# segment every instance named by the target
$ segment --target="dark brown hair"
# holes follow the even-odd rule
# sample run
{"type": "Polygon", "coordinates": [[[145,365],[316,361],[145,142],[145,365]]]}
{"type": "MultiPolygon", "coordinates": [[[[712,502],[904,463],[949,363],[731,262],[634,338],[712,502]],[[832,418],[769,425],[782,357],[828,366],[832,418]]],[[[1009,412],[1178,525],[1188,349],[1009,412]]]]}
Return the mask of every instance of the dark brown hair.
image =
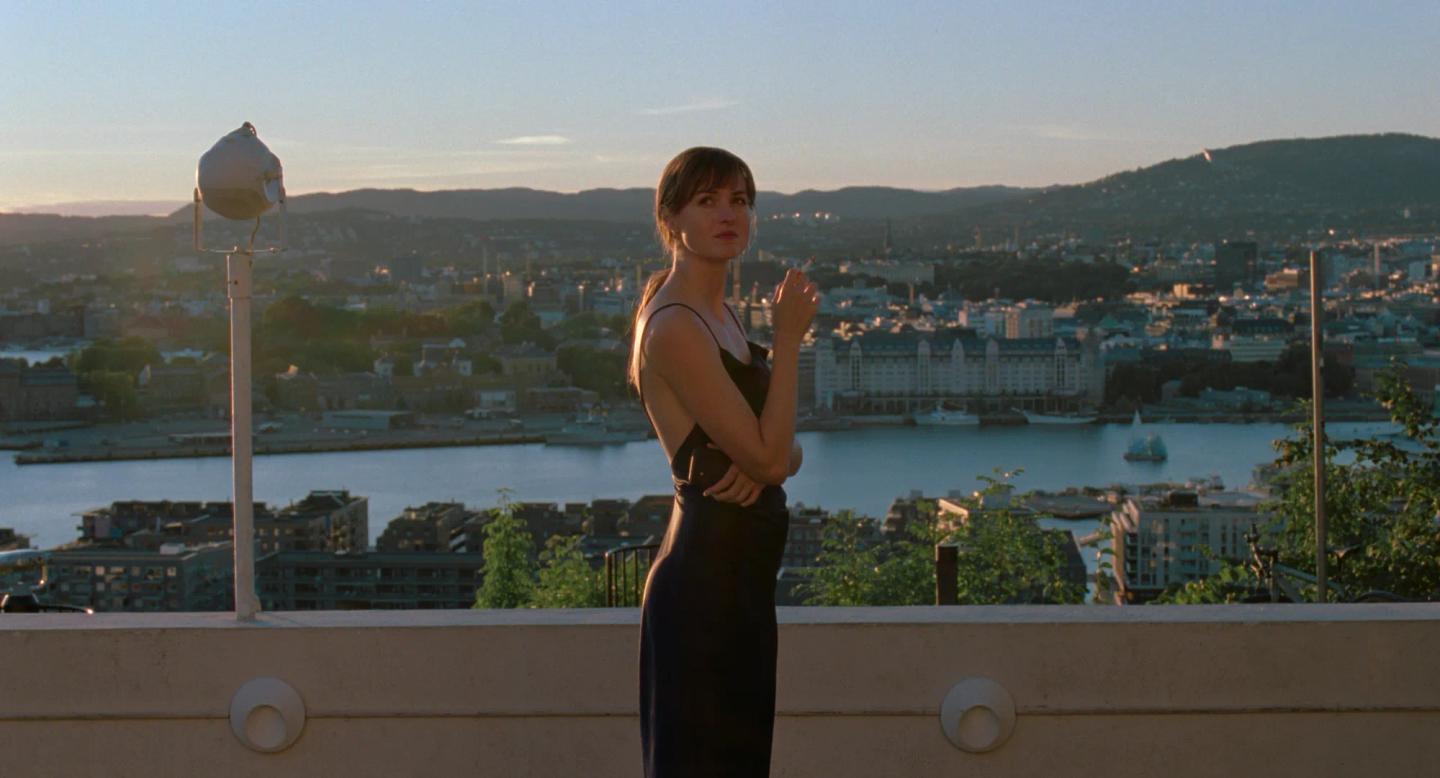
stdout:
{"type": "MultiPolygon", "coordinates": [[[[665,221],[665,215],[678,213],[696,193],[739,181],[743,182],[750,208],[753,213],[756,191],[753,176],[746,162],[730,152],[715,147],[692,147],[675,156],[663,170],[655,191],[654,219],[658,238],[668,254],[672,255],[679,245],[679,238],[665,221]]],[[[628,374],[629,382],[639,389],[640,316],[670,273],[670,268],[653,273],[647,281],[638,301],[632,325],[632,343],[628,374]]]]}

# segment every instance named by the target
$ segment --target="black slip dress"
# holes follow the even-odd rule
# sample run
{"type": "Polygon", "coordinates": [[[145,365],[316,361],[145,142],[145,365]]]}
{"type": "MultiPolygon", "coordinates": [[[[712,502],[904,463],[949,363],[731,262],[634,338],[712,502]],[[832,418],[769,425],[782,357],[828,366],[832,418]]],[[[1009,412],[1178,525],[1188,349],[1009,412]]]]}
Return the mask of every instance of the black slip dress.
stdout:
{"type": "MultiPolygon", "coordinates": [[[[686,482],[691,454],[712,440],[697,423],[670,461],[676,495],[669,527],[647,577],[642,606],[640,661],[640,717],[646,778],[713,776],[768,776],[774,723],[777,634],[774,593],[788,530],[786,496],[781,486],[766,486],[753,506],[744,507],[701,496],[702,488],[686,482]]],[[[763,409],[769,386],[768,350],[747,340],[752,362],[741,362],[715,341],[726,370],[758,417],[763,409]]]]}

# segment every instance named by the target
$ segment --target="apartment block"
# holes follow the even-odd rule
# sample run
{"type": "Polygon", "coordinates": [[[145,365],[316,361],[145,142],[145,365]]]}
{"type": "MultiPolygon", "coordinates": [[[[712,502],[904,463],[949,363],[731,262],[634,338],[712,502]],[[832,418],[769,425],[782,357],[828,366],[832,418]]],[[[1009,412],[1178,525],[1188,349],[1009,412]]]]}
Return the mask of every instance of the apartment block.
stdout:
{"type": "Polygon", "coordinates": [[[1202,579],[1218,572],[1224,559],[1248,558],[1249,551],[1244,536],[1255,525],[1263,524],[1268,516],[1256,511],[1260,498],[1245,493],[1223,492],[1202,495],[1194,492],[1176,491],[1157,498],[1126,498],[1111,515],[1116,600],[1119,604],[1151,601],[1168,587],[1202,579]]]}

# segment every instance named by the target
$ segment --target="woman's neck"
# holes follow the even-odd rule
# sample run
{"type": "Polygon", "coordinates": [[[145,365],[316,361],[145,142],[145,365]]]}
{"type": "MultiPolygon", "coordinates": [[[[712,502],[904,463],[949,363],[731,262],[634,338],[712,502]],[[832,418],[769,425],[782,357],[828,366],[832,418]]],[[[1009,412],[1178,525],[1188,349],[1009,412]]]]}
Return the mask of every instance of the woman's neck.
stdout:
{"type": "Polygon", "coordinates": [[[724,311],[724,294],[729,265],[728,261],[708,260],[682,254],[675,257],[670,277],[667,284],[676,287],[677,292],[687,299],[701,304],[717,316],[722,316],[724,311]]]}

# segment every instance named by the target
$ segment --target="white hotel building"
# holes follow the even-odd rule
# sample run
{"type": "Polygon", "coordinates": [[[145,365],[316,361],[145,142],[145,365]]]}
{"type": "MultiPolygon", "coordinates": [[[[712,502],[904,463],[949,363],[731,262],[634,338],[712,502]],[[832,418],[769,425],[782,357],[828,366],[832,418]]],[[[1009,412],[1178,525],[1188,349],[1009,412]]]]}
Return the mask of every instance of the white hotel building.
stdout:
{"type": "MultiPolygon", "coordinates": [[[[1104,390],[1104,369],[1093,340],[1086,342],[1070,337],[1016,338],[981,337],[967,329],[934,331],[870,332],[845,340],[833,337],[819,337],[802,358],[802,366],[813,360],[813,404],[817,409],[877,413],[910,413],[927,410],[942,402],[950,407],[976,412],[1016,408],[1039,411],[1066,411],[1101,402],[1104,390]]],[[[802,390],[809,390],[809,381],[802,381],[802,390]]]]}

